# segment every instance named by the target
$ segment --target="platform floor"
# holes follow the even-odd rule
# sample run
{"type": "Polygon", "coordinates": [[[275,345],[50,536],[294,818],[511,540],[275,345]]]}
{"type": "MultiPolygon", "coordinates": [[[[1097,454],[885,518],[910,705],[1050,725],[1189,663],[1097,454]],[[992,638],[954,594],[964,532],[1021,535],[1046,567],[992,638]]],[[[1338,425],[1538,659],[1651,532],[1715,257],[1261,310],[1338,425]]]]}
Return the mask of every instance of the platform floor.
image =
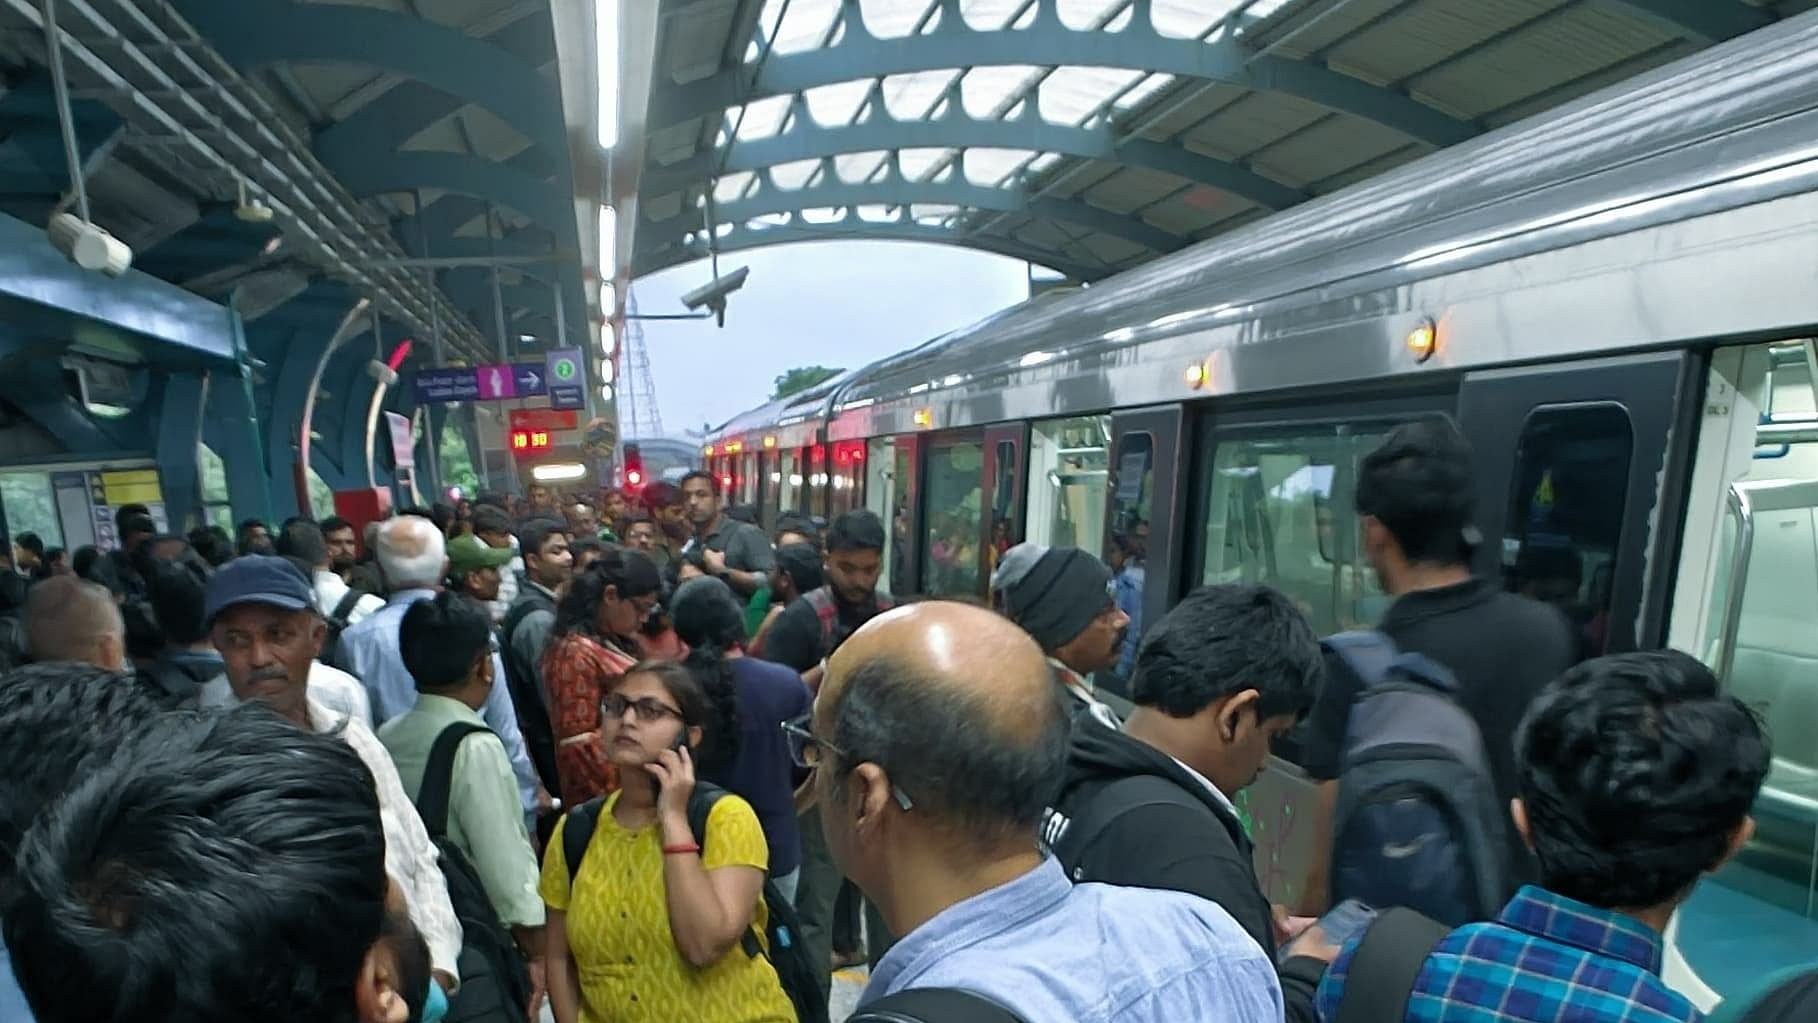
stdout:
{"type": "Polygon", "coordinates": [[[834,1023],[843,1023],[856,1009],[857,1001],[867,982],[867,969],[862,966],[838,970],[833,974],[833,988],[830,1003],[830,1020],[834,1023]]]}

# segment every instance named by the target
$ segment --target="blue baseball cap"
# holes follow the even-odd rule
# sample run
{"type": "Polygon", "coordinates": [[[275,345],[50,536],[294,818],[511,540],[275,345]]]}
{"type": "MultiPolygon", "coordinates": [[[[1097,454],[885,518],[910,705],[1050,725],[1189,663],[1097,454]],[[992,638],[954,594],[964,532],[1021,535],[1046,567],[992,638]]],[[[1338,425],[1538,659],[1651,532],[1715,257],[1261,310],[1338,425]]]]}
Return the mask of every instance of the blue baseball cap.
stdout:
{"type": "Polygon", "coordinates": [[[244,604],[263,604],[294,611],[315,608],[314,593],[309,582],[296,567],[282,557],[253,554],[232,559],[218,568],[210,581],[205,601],[204,624],[210,626],[221,612],[231,607],[244,604]]]}

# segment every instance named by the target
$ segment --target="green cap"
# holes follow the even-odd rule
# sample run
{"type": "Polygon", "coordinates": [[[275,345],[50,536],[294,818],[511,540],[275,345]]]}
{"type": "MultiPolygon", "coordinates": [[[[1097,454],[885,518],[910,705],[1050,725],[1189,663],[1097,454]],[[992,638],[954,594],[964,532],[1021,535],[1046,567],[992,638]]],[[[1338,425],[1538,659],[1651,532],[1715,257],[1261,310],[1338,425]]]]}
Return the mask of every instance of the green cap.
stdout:
{"type": "Polygon", "coordinates": [[[488,567],[501,568],[510,563],[515,553],[509,548],[494,548],[472,535],[463,535],[448,542],[446,551],[449,562],[449,577],[456,580],[470,573],[488,567]]]}

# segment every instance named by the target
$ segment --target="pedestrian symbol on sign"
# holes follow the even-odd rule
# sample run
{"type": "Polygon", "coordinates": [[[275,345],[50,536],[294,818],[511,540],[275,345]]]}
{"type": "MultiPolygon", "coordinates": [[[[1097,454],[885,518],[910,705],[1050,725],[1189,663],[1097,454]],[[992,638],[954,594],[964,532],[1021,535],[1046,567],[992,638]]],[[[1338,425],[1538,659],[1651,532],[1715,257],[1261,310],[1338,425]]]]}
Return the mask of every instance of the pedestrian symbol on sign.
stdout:
{"type": "Polygon", "coordinates": [[[565,357],[554,361],[551,369],[556,378],[563,381],[571,380],[575,376],[576,367],[573,361],[565,357]]]}

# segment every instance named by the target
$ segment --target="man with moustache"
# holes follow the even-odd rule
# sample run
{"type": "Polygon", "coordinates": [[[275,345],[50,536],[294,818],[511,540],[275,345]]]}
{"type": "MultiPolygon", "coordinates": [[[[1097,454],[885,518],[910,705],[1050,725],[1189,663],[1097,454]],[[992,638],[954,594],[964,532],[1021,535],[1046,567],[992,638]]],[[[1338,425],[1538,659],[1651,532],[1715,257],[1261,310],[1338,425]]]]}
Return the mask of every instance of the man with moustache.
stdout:
{"type": "Polygon", "coordinates": [[[1112,572],[1098,557],[1077,548],[1051,548],[1024,542],[1004,553],[989,583],[1005,614],[1025,630],[1042,647],[1067,705],[1073,708],[1075,720],[1085,713],[1116,729],[1132,707],[1128,701],[1097,689],[1090,676],[1095,672],[1110,672],[1119,662],[1131,618],[1116,603],[1112,572]]]}

